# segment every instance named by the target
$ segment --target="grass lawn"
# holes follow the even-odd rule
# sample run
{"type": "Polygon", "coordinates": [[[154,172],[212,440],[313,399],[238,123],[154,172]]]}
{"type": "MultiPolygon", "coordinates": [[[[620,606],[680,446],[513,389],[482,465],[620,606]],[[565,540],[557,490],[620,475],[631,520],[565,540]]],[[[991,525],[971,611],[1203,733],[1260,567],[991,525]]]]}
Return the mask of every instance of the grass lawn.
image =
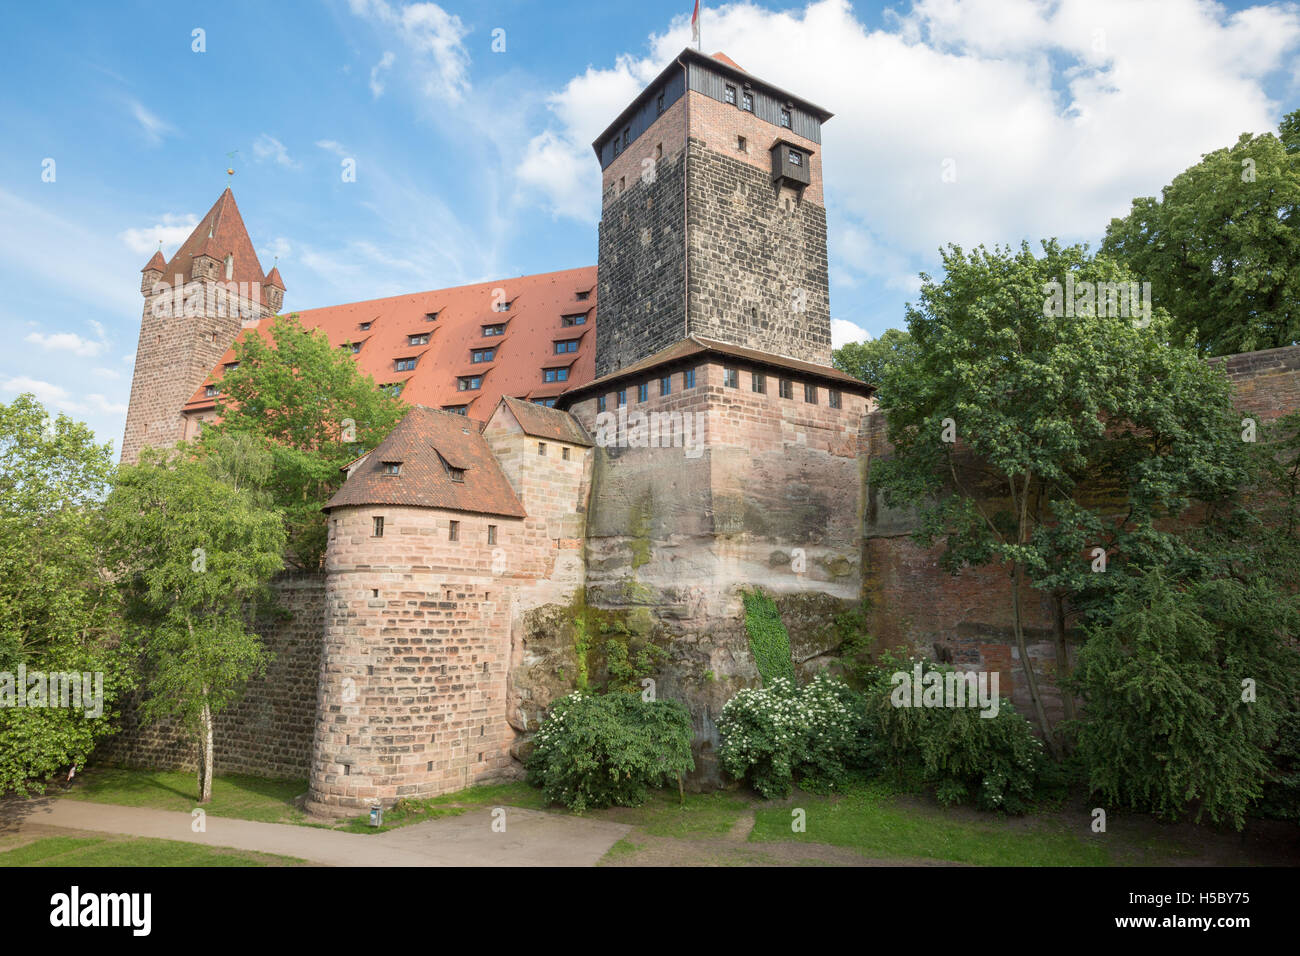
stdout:
{"type": "MultiPolygon", "coordinates": [[[[108,768],[94,768],[86,771],[67,792],[52,788],[48,796],[190,813],[198,805],[196,775],[190,772],[156,771],[108,768]]],[[[306,780],[274,780],[242,775],[214,776],[212,788],[212,800],[202,808],[210,815],[273,823],[301,823],[306,816],[292,804],[293,799],[307,790],[306,780]]]]}
{"type": "Polygon", "coordinates": [[[305,861],[289,857],[239,850],[209,847],[204,845],[157,839],[103,836],[87,837],[56,836],[43,838],[7,851],[0,852],[0,867],[120,867],[155,866],[212,867],[288,866],[303,865],[305,861]]]}

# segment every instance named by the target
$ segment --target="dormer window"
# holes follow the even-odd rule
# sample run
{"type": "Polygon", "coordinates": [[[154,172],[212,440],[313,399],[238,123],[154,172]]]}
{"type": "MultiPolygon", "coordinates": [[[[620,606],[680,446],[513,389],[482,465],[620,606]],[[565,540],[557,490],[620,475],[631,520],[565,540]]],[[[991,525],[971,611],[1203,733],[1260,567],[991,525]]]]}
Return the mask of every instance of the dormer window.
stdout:
{"type": "Polygon", "coordinates": [[[451,480],[457,482],[464,482],[465,469],[448,466],[447,471],[451,480]]]}
{"type": "Polygon", "coordinates": [[[232,254],[228,254],[225,259],[225,277],[228,281],[233,278],[234,261],[232,254]]]}
{"type": "Polygon", "coordinates": [[[495,349],[476,349],[471,351],[471,360],[474,364],[488,362],[493,360],[495,356],[495,349]]]}
{"type": "Polygon", "coordinates": [[[576,314],[563,315],[561,319],[561,327],[571,327],[577,325],[582,325],[586,324],[587,318],[587,313],[580,313],[576,314]]]}
{"type": "Polygon", "coordinates": [[[505,324],[482,325],[481,330],[483,337],[489,337],[503,335],[505,330],[505,324]]]}
{"type": "Polygon", "coordinates": [[[461,415],[467,415],[468,406],[464,405],[451,405],[447,406],[442,406],[442,410],[448,412],[461,415]]]}
{"type": "Polygon", "coordinates": [[[230,363],[227,363],[224,367],[225,372],[228,373],[235,371],[239,366],[239,362],[234,362],[230,363]]]}
{"type": "Polygon", "coordinates": [[[439,313],[435,311],[436,312],[429,312],[425,313],[425,317],[427,321],[436,321],[438,317],[439,313]]]}
{"type": "Polygon", "coordinates": [[[589,299],[590,294],[590,290],[586,290],[584,291],[578,291],[576,294],[576,299],[579,301],[584,301],[589,299]]]}
{"type": "Polygon", "coordinates": [[[348,347],[350,347],[350,351],[354,354],[358,354],[361,349],[362,345],[361,343],[350,343],[348,347]]]}
{"type": "Polygon", "coordinates": [[[578,351],[579,344],[579,340],[564,340],[554,342],[555,354],[559,354],[574,353],[578,351]]]}
{"type": "Polygon", "coordinates": [[[400,372],[403,371],[411,371],[416,368],[417,358],[400,358],[395,361],[395,370],[400,372]]]}
{"type": "Polygon", "coordinates": [[[430,337],[428,333],[424,333],[422,334],[412,334],[408,336],[408,344],[411,346],[427,345],[429,343],[430,337]]]}
{"type": "Polygon", "coordinates": [[[544,370],[544,381],[549,383],[552,382],[560,382],[567,381],[569,376],[569,368],[549,368],[544,370]]]}
{"type": "Polygon", "coordinates": [[[219,395],[219,390],[218,386],[214,384],[215,385],[207,385],[205,389],[205,396],[210,398],[219,395]]]}
{"type": "Polygon", "coordinates": [[[382,390],[395,397],[400,395],[404,383],[398,382],[396,383],[387,383],[380,386],[382,390]]]}
{"type": "Polygon", "coordinates": [[[481,390],[482,376],[463,376],[458,378],[458,390],[464,391],[467,390],[481,390]]]}
{"type": "Polygon", "coordinates": [[[359,328],[362,331],[366,331],[370,330],[372,322],[367,321],[360,323],[359,328]]]}
{"type": "Polygon", "coordinates": [[[493,310],[497,312],[505,312],[510,310],[513,304],[513,300],[509,300],[507,301],[501,301],[494,304],[493,310]]]}
{"type": "Polygon", "coordinates": [[[400,475],[402,462],[398,461],[386,461],[382,463],[382,474],[387,475],[396,476],[400,475]]]}

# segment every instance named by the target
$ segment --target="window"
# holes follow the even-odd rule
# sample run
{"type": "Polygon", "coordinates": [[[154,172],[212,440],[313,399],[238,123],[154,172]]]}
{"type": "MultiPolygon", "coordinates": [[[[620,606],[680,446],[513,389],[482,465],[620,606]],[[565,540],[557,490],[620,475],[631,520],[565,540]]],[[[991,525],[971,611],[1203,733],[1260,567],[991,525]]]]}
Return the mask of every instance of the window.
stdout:
{"type": "Polygon", "coordinates": [[[447,468],[448,474],[451,480],[457,482],[464,482],[465,469],[448,465],[447,468]]]}
{"type": "Polygon", "coordinates": [[[562,327],[569,327],[577,325],[582,325],[586,324],[587,318],[587,313],[579,313],[562,316],[561,323],[562,327]]]}
{"type": "Polygon", "coordinates": [[[556,354],[574,353],[578,351],[579,340],[565,340],[563,341],[556,341],[554,344],[556,354]]]}
{"type": "Polygon", "coordinates": [[[792,149],[788,151],[788,157],[789,163],[793,166],[802,166],[803,155],[798,151],[792,149]]]}
{"type": "Polygon", "coordinates": [[[726,103],[733,105],[736,103],[736,88],[731,85],[726,85],[725,88],[724,98],[726,103]]]}
{"type": "Polygon", "coordinates": [[[458,378],[458,390],[480,390],[483,376],[463,376],[458,378]]]}
{"type": "Polygon", "coordinates": [[[695,387],[695,369],[690,369],[683,372],[683,389],[689,389],[695,387]]]}
{"type": "Polygon", "coordinates": [[[219,395],[219,390],[217,385],[207,385],[205,389],[205,397],[214,397],[219,395]]]}
{"type": "Polygon", "coordinates": [[[538,455],[544,458],[547,454],[547,447],[546,443],[538,442],[538,455]]]}
{"type": "Polygon", "coordinates": [[[382,537],[384,534],[384,516],[374,516],[372,519],[372,537],[382,537]]]}
{"type": "Polygon", "coordinates": [[[747,91],[742,94],[742,109],[746,111],[753,112],[754,108],[754,104],[753,95],[747,91]]]}
{"type": "Polygon", "coordinates": [[[556,402],[556,398],[540,398],[532,400],[533,403],[545,407],[551,408],[555,407],[556,402]]]}
{"type": "Polygon", "coordinates": [[[787,379],[781,379],[779,383],[779,393],[781,398],[786,399],[792,399],[793,394],[792,381],[787,379]]]}
{"type": "Polygon", "coordinates": [[[627,402],[627,396],[626,389],[621,389],[617,391],[617,406],[620,407],[626,406],[627,402]]]}
{"type": "Polygon", "coordinates": [[[349,347],[352,354],[357,354],[361,350],[362,344],[360,343],[350,343],[349,347]]]}
{"type": "Polygon", "coordinates": [[[504,334],[505,328],[505,324],[491,324],[482,326],[482,335],[485,337],[499,336],[504,334]]]}
{"type": "Polygon", "coordinates": [[[366,322],[360,323],[359,328],[362,331],[366,331],[370,330],[372,322],[366,322]]]}
{"type": "Polygon", "coordinates": [[[487,527],[487,545],[497,545],[497,525],[488,524],[487,527]]]}
{"type": "Polygon", "coordinates": [[[597,397],[597,411],[602,412],[606,411],[606,395],[601,395],[597,397]]]}
{"type": "Polygon", "coordinates": [[[436,321],[438,317],[439,313],[435,311],[436,312],[429,312],[425,313],[426,321],[436,321]]]}
{"type": "Polygon", "coordinates": [[[225,279],[229,280],[233,278],[233,267],[234,269],[233,255],[228,254],[225,259],[225,279]]]}
{"type": "Polygon", "coordinates": [[[442,410],[456,414],[467,415],[467,405],[452,405],[450,406],[443,406],[442,410]]]}
{"type": "Polygon", "coordinates": [[[665,396],[671,394],[671,376],[665,376],[660,378],[660,395],[665,396]]]}
{"type": "Polygon", "coordinates": [[[562,382],[568,380],[569,372],[569,368],[550,368],[544,370],[544,382],[562,382]]]}
{"type": "Polygon", "coordinates": [[[626,185],[626,177],[620,177],[618,185],[618,191],[621,195],[621,192],[625,191],[626,185]]]}
{"type": "Polygon", "coordinates": [[[655,159],[658,160],[662,159],[663,154],[662,143],[656,144],[655,159]]]}
{"type": "Polygon", "coordinates": [[[459,540],[459,536],[460,522],[457,520],[449,520],[449,541],[455,542],[459,540]]]}
{"type": "Polygon", "coordinates": [[[745,136],[741,136],[737,135],[737,150],[743,152],[747,152],[747,140],[745,136]]]}
{"type": "Polygon", "coordinates": [[[495,349],[476,349],[471,352],[472,363],[478,363],[489,362],[493,360],[495,355],[495,349]]]}
{"type": "Polygon", "coordinates": [[[382,474],[396,476],[400,474],[402,462],[397,461],[386,461],[382,463],[382,474]]]}
{"type": "Polygon", "coordinates": [[[626,127],[622,134],[622,147],[624,151],[630,146],[630,127],[626,127]]]}
{"type": "Polygon", "coordinates": [[[396,371],[410,371],[415,369],[417,360],[413,358],[396,359],[395,366],[396,371]]]}
{"type": "Polygon", "coordinates": [[[724,369],[724,379],[723,383],[726,388],[738,388],[738,371],[734,369],[724,369]]]}
{"type": "Polygon", "coordinates": [[[493,307],[493,311],[498,312],[506,312],[511,310],[514,300],[503,300],[494,302],[493,307]]]}
{"type": "Polygon", "coordinates": [[[818,403],[817,389],[816,385],[806,384],[804,386],[804,399],[806,403],[814,404],[818,403]]]}
{"type": "Polygon", "coordinates": [[[660,93],[657,98],[656,110],[658,115],[662,115],[664,108],[664,94],[660,93]]]}
{"type": "Polygon", "coordinates": [[[389,394],[395,397],[401,394],[403,383],[386,383],[380,387],[389,394]]]}
{"type": "Polygon", "coordinates": [[[649,393],[649,388],[648,383],[643,383],[638,386],[638,403],[643,403],[648,401],[649,393]]]}
{"type": "Polygon", "coordinates": [[[791,115],[789,110],[783,109],[780,112],[780,126],[788,129],[791,128],[791,115]]]}
{"type": "Polygon", "coordinates": [[[836,409],[840,409],[842,406],[841,392],[838,390],[830,389],[828,392],[828,401],[829,407],[836,409]]]}
{"type": "Polygon", "coordinates": [[[562,460],[570,460],[570,448],[567,446],[562,446],[562,460]]]}
{"type": "Polygon", "coordinates": [[[408,336],[408,344],[412,346],[425,345],[429,343],[430,336],[427,332],[422,334],[412,334],[408,336]]]}
{"type": "Polygon", "coordinates": [[[585,301],[589,299],[590,294],[590,290],[583,290],[577,292],[575,297],[579,301],[585,301]]]}
{"type": "Polygon", "coordinates": [[[235,371],[239,366],[239,362],[233,362],[225,365],[224,368],[225,372],[228,373],[235,371]]]}
{"type": "Polygon", "coordinates": [[[755,372],[751,374],[751,390],[756,393],[765,394],[765,374],[755,372]]]}

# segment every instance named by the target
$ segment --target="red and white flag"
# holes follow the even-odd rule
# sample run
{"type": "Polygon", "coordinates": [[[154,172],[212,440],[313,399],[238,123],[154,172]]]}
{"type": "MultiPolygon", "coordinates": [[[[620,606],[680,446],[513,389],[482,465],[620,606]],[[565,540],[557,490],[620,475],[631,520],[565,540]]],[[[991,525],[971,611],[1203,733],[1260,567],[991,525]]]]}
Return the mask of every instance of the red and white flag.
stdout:
{"type": "Polygon", "coordinates": [[[698,46],[700,42],[700,4],[699,0],[695,0],[694,9],[691,21],[692,29],[692,39],[698,46]]]}

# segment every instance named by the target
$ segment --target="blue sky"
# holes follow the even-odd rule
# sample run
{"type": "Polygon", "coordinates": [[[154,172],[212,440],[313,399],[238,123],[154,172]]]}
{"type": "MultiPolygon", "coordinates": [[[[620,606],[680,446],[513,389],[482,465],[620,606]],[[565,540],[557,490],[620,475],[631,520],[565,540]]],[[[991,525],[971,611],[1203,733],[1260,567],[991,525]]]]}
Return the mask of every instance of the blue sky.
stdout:
{"type": "MultiPolygon", "coordinates": [[[[0,352],[0,402],[23,390],[93,425],[102,440],[120,443],[140,314],[139,271],[161,238],[168,256],[226,186],[227,153],[235,151],[234,192],[265,269],[278,254],[289,310],[595,263],[599,176],[589,142],[689,38],[689,3],[546,2],[410,3],[388,0],[255,3],[228,0],[201,9],[170,3],[27,3],[7,10],[0,57],[0,324],[9,347],[0,352]],[[342,182],[342,160],[356,160],[356,183],[342,182]],[[195,29],[204,30],[205,52],[193,51],[195,29]],[[504,51],[493,52],[495,30],[504,30],[504,51]],[[53,159],[54,182],[41,179],[53,159]]],[[[1211,4],[1180,0],[976,0],[881,4],[820,0],[809,3],[705,4],[704,51],[723,50],[747,69],[834,111],[823,133],[836,342],[903,324],[903,308],[942,243],[1015,243],[1050,236],[1093,243],[1133,196],[1155,194],[1177,172],[1246,131],[1265,132],[1300,102],[1300,10],[1295,3],[1211,4]]]]}

